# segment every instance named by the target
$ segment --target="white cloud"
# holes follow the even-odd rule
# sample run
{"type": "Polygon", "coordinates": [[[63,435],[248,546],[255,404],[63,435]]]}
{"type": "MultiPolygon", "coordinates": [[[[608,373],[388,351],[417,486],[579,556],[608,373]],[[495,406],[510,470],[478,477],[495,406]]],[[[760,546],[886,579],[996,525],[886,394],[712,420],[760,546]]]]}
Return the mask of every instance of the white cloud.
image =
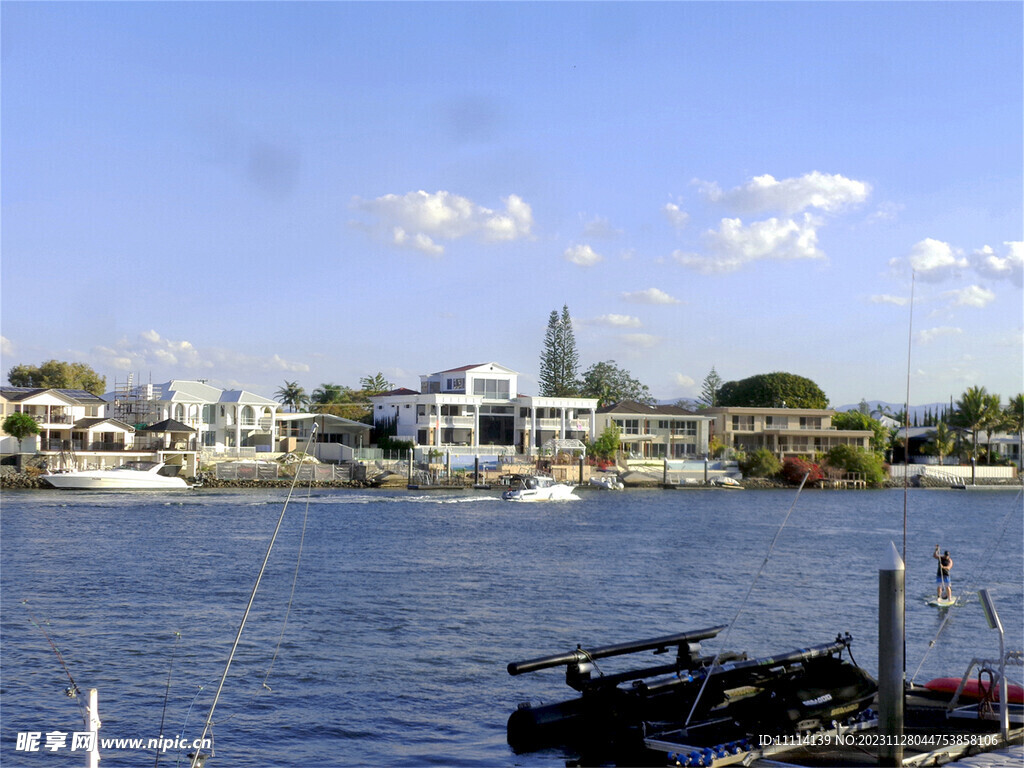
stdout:
{"type": "Polygon", "coordinates": [[[4,336],[0,335],[0,355],[5,356],[10,356],[14,354],[14,346],[12,342],[4,336]]]}
{"type": "Polygon", "coordinates": [[[927,344],[939,338],[962,334],[963,330],[957,327],[942,326],[920,331],[917,335],[918,341],[923,344],[927,344]]]}
{"type": "Polygon", "coordinates": [[[594,251],[589,245],[577,245],[567,248],[563,255],[566,260],[579,266],[588,267],[593,266],[603,260],[602,256],[594,251]]]}
{"type": "Polygon", "coordinates": [[[905,209],[905,205],[892,202],[881,202],[878,206],[874,213],[868,216],[868,221],[872,222],[879,221],[892,221],[896,220],[901,212],[905,209]]]}
{"type": "Polygon", "coordinates": [[[689,389],[695,386],[696,381],[691,377],[681,373],[675,373],[673,377],[675,384],[681,387],[689,389]]]}
{"type": "Polygon", "coordinates": [[[474,237],[485,242],[509,241],[529,237],[533,223],[532,210],[520,197],[513,195],[503,199],[505,211],[496,211],[479,205],[464,197],[445,191],[430,193],[421,190],[403,195],[388,194],[372,200],[354,199],[354,206],[374,218],[379,229],[389,233],[394,244],[434,255],[441,254],[445,248],[437,241],[453,241],[468,237],[474,237]]]}
{"type": "Polygon", "coordinates": [[[651,334],[637,333],[635,334],[622,334],[621,338],[631,345],[647,349],[655,347],[661,342],[661,338],[651,334]]]}
{"type": "Polygon", "coordinates": [[[677,304],[681,302],[677,299],[657,288],[650,288],[645,290],[623,293],[622,296],[626,301],[634,303],[659,305],[660,304],[677,304]]]}
{"type": "Polygon", "coordinates": [[[626,328],[638,328],[642,326],[641,320],[633,316],[618,314],[608,314],[597,317],[593,320],[591,324],[604,326],[626,328]]]}
{"type": "Polygon", "coordinates": [[[955,249],[947,243],[929,238],[920,241],[913,246],[906,258],[895,258],[890,260],[890,266],[899,267],[905,263],[923,280],[929,282],[938,282],[954,275],[968,264],[967,260],[961,257],[955,249]]]}
{"type": "Polygon", "coordinates": [[[439,255],[443,253],[444,249],[442,246],[438,245],[428,236],[422,233],[417,233],[411,238],[402,227],[394,227],[392,242],[396,245],[411,248],[430,255],[439,255]]]}
{"type": "Polygon", "coordinates": [[[663,207],[662,211],[672,226],[679,229],[685,228],[690,218],[689,214],[681,210],[679,206],[673,203],[668,203],[663,207]]]}
{"type": "Polygon", "coordinates": [[[120,371],[157,370],[168,376],[182,376],[215,369],[242,372],[309,372],[308,364],[286,360],[277,354],[252,356],[225,349],[215,348],[198,349],[190,341],[166,339],[154,330],[148,330],[140,333],[135,340],[123,338],[112,347],[98,346],[91,351],[106,365],[120,371]]]}
{"type": "Polygon", "coordinates": [[[868,183],[847,178],[838,174],[826,174],[815,171],[800,177],[778,180],[767,174],[755,177],[745,184],[723,193],[714,182],[700,184],[703,194],[709,199],[738,211],[756,213],[775,211],[790,215],[812,208],[827,212],[836,212],[850,205],[861,203],[869,196],[871,188],[868,183]]]}
{"type": "Polygon", "coordinates": [[[805,214],[801,223],[791,219],[772,218],[745,226],[739,218],[723,219],[719,229],[707,231],[704,236],[708,252],[704,254],[676,252],[673,257],[685,266],[706,274],[736,271],[746,264],[761,260],[825,259],[824,253],[817,249],[817,227],[820,223],[809,214],[805,214]]]}
{"type": "Polygon", "coordinates": [[[1018,286],[1022,286],[1022,274],[1024,274],[1024,241],[1012,241],[1003,243],[1007,250],[1005,258],[998,256],[992,248],[987,245],[973,253],[970,260],[975,270],[980,274],[986,277],[996,279],[1008,279],[1018,286]]]}
{"type": "Polygon", "coordinates": [[[965,288],[948,291],[944,295],[952,299],[953,306],[966,306],[979,308],[983,308],[995,299],[995,294],[991,291],[976,285],[972,285],[965,288]]]}
{"type": "Polygon", "coordinates": [[[876,304],[890,304],[898,306],[905,306],[909,304],[909,298],[906,297],[894,296],[887,294],[869,296],[869,302],[876,304]]]}
{"type": "Polygon", "coordinates": [[[585,223],[583,229],[583,233],[587,238],[608,239],[616,239],[624,234],[623,230],[614,228],[607,219],[600,217],[596,217],[585,223]]]}

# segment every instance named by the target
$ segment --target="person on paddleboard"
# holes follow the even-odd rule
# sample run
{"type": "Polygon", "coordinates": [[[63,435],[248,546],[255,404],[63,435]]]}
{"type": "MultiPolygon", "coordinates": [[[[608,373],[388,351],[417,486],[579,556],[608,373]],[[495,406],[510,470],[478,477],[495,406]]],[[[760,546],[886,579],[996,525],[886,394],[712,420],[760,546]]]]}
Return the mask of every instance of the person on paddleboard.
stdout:
{"type": "Polygon", "coordinates": [[[943,592],[947,600],[952,600],[950,576],[950,571],[953,566],[953,561],[947,549],[940,557],[939,550],[939,546],[937,544],[933,553],[933,557],[938,560],[936,577],[937,593],[937,599],[943,599],[943,592]]]}

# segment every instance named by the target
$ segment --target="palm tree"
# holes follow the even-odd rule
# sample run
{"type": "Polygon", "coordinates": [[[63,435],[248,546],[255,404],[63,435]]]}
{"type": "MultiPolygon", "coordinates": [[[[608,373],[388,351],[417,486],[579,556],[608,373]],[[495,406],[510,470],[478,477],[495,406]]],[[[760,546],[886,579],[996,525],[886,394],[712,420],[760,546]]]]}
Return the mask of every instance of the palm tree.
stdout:
{"type": "Polygon", "coordinates": [[[1005,421],[1005,416],[1001,404],[1001,397],[996,394],[988,396],[988,408],[985,419],[981,425],[986,434],[987,445],[986,456],[986,463],[991,464],[991,440],[993,432],[998,431],[1004,427],[1005,421]]]}
{"type": "Polygon", "coordinates": [[[1011,398],[1004,412],[1006,429],[1017,434],[1018,441],[1018,453],[1020,468],[1020,474],[1024,476],[1024,392],[1011,398]]]}
{"type": "Polygon", "coordinates": [[[297,411],[302,407],[309,404],[310,399],[301,386],[296,382],[290,382],[286,380],[283,387],[279,388],[275,393],[275,398],[293,412],[297,411]]]}
{"type": "Polygon", "coordinates": [[[933,436],[928,442],[926,448],[929,453],[938,457],[940,466],[944,457],[952,453],[954,446],[954,438],[950,431],[945,423],[940,421],[937,425],[933,436]]]}
{"type": "Polygon", "coordinates": [[[956,405],[956,413],[955,417],[958,424],[970,430],[971,434],[972,484],[975,484],[978,447],[978,432],[985,427],[991,417],[992,399],[987,392],[986,387],[974,387],[967,388],[956,405]]]}
{"type": "Polygon", "coordinates": [[[333,405],[337,405],[346,401],[345,392],[347,388],[331,383],[325,383],[313,391],[311,401],[314,411],[329,412],[328,408],[333,405]]]}

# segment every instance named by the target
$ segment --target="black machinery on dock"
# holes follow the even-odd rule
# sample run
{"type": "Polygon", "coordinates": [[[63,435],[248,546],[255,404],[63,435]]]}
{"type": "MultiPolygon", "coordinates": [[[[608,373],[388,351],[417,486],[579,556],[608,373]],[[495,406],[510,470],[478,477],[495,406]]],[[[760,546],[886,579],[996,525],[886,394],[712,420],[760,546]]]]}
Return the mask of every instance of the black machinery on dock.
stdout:
{"type": "Polygon", "coordinates": [[[834,642],[755,659],[734,652],[702,657],[700,643],[721,633],[723,625],[706,629],[649,639],[569,652],[508,664],[508,673],[516,675],[564,665],[567,685],[580,692],[579,697],[551,704],[522,704],[508,717],[507,742],[518,753],[551,747],[564,747],[597,760],[622,760],[643,751],[645,740],[659,733],[695,746],[735,744],[760,736],[795,734],[859,717],[870,706],[878,686],[873,678],[856,665],[841,658],[852,642],[849,634],[837,637],[834,642]],[[673,661],[604,675],[595,663],[602,658],[644,653],[663,654],[676,649],[673,661]]]}

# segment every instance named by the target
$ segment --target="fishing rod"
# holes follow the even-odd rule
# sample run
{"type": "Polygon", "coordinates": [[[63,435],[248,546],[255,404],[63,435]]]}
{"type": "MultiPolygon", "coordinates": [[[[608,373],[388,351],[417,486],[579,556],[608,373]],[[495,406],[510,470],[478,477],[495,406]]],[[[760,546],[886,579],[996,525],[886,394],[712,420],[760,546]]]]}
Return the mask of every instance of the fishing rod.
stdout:
{"type": "Polygon", "coordinates": [[[60,651],[49,634],[33,614],[30,608],[28,600],[24,598],[21,602],[28,612],[30,620],[43,634],[49,644],[59,663],[68,678],[69,684],[65,689],[65,694],[70,698],[74,699],[79,708],[84,721],[88,724],[88,719],[79,697],[82,692],[75,682],[69,668],[64,659],[60,651]]]}
{"type": "MultiPolygon", "coordinates": [[[[726,644],[733,628],[741,615],[758,580],[766,566],[775,547],[779,537],[784,529],[809,476],[809,472],[804,475],[793,501],[782,522],[771,542],[767,552],[736,614],[730,623],[723,639],[723,647],[726,644]]],[[[710,671],[700,688],[685,722],[683,727],[688,727],[711,677],[710,671]]],[[[719,664],[720,652],[715,658],[708,669],[713,671],[719,664]]]]}
{"type": "MultiPolygon", "coordinates": [[[[275,543],[280,530],[300,473],[297,469],[268,546],[258,573],[229,654],[227,662],[217,688],[198,743],[202,745],[205,741],[207,735],[212,728],[214,713],[224,686],[247,620],[253,605],[275,543]]],[[[197,748],[192,757],[191,768],[199,768],[205,761],[205,757],[201,753],[201,748],[197,748]]],[[[303,453],[308,453],[313,437],[317,429],[317,425],[314,421],[303,453]]]]}

